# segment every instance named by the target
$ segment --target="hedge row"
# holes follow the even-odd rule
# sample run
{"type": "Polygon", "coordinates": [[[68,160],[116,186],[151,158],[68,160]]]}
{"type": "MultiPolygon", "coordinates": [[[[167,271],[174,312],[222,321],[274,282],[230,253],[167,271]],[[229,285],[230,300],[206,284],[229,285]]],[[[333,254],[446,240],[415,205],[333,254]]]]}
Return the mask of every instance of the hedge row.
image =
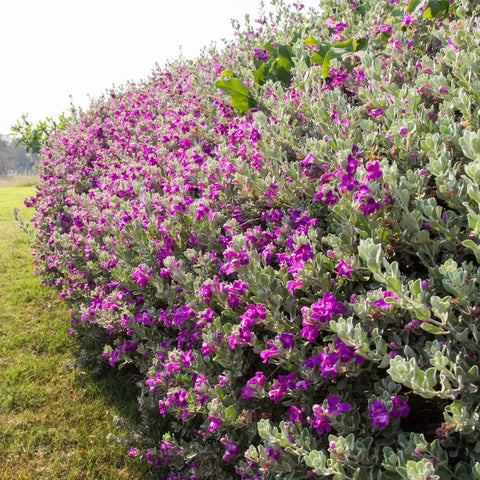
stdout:
{"type": "Polygon", "coordinates": [[[114,367],[130,363],[139,374],[141,424],[133,429],[129,455],[141,455],[158,467],[159,477],[173,479],[299,479],[306,478],[405,479],[480,479],[479,395],[480,167],[479,109],[480,37],[477,2],[437,0],[324,0],[317,13],[276,1],[277,13],[238,30],[237,40],[223,52],[207,51],[194,61],[180,60],[154,72],[149,80],[114,91],[92,103],[89,111],[77,113],[65,128],[52,136],[41,154],[41,186],[30,203],[36,207],[37,241],[33,249],[39,273],[71,303],[75,330],[104,345],[103,355],[114,367]]]}

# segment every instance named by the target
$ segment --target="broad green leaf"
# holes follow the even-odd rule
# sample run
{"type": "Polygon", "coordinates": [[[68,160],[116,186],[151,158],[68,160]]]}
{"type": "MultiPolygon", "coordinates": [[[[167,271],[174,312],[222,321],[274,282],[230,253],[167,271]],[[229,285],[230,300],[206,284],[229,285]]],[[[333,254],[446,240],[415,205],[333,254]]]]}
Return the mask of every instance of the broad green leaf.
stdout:
{"type": "Polygon", "coordinates": [[[418,7],[424,0],[410,0],[410,2],[408,6],[407,5],[406,13],[411,13],[417,9],[418,7]]]}
{"type": "Polygon", "coordinates": [[[266,70],[267,65],[266,63],[262,63],[262,65],[255,71],[253,73],[254,78],[257,84],[261,86],[262,85],[266,82],[266,70]]]}
{"type": "Polygon", "coordinates": [[[428,5],[423,15],[424,19],[428,19],[436,16],[437,14],[442,13],[447,14],[450,5],[449,0],[429,0],[428,5]]]}
{"type": "Polygon", "coordinates": [[[314,38],[310,36],[311,37],[308,37],[305,41],[306,44],[309,45],[318,45],[318,43],[314,38]]]}
{"type": "Polygon", "coordinates": [[[421,328],[425,331],[435,335],[441,335],[446,333],[444,330],[439,327],[435,325],[430,324],[426,322],[420,325],[421,328]]]}
{"type": "Polygon", "coordinates": [[[215,86],[221,89],[227,93],[231,96],[231,103],[234,108],[241,113],[245,113],[250,111],[250,109],[257,105],[254,99],[250,97],[248,88],[237,78],[231,78],[227,80],[221,79],[215,82],[215,86]]]}

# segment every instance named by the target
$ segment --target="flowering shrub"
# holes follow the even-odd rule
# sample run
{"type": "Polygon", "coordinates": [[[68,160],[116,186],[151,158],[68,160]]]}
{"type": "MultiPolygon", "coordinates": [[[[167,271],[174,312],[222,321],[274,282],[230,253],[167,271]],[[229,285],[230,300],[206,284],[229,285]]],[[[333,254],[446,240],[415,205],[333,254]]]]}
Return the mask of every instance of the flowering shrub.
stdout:
{"type": "Polygon", "coordinates": [[[479,415],[480,209],[480,157],[479,112],[480,34],[477,3],[466,0],[367,1],[324,0],[321,12],[305,12],[301,5],[290,8],[276,1],[278,14],[246,26],[226,53],[209,51],[196,60],[175,62],[143,83],[115,91],[91,104],[89,111],[78,113],[42,152],[42,183],[31,203],[37,210],[38,240],[33,249],[39,273],[72,304],[72,317],[77,331],[107,339],[103,355],[113,367],[130,362],[141,374],[139,406],[143,421],[132,433],[131,455],[143,455],[168,479],[299,479],[303,478],[414,479],[480,478],[479,415]]]}

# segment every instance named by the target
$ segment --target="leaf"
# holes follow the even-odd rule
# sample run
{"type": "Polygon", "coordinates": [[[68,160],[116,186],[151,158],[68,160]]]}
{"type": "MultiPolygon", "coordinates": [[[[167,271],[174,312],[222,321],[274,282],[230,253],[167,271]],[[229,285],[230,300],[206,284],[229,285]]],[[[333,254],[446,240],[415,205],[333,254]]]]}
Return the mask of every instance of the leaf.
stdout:
{"type": "Polygon", "coordinates": [[[291,81],[292,76],[290,72],[293,65],[289,58],[280,56],[277,61],[277,75],[279,80],[284,84],[289,85],[291,81]]]}
{"type": "Polygon", "coordinates": [[[267,65],[266,63],[262,63],[262,65],[255,71],[253,71],[253,75],[256,83],[261,86],[262,85],[266,82],[266,69],[267,65]]]}
{"type": "Polygon", "coordinates": [[[363,37],[362,38],[356,39],[353,42],[354,52],[363,51],[367,49],[368,45],[368,39],[363,37]]]}
{"type": "Polygon", "coordinates": [[[471,249],[475,255],[478,264],[479,263],[480,265],[480,248],[473,240],[469,239],[462,241],[462,244],[466,247],[471,249]]]}
{"type": "Polygon", "coordinates": [[[227,422],[232,423],[236,420],[237,416],[235,408],[234,409],[233,405],[231,405],[225,409],[225,418],[227,422]]]}
{"type": "Polygon", "coordinates": [[[424,0],[410,0],[410,2],[406,10],[406,13],[411,13],[417,9],[418,7],[424,0]]]}
{"type": "Polygon", "coordinates": [[[420,326],[423,330],[429,333],[436,335],[441,335],[446,333],[444,330],[439,327],[435,325],[430,324],[425,322],[424,324],[423,322],[420,326]]]}
{"type": "Polygon", "coordinates": [[[448,12],[450,4],[449,0],[429,0],[426,10],[425,10],[422,18],[427,19],[435,17],[437,14],[442,13],[446,14],[448,12]]]}
{"type": "Polygon", "coordinates": [[[319,43],[314,43],[319,47],[316,53],[312,55],[311,62],[322,66],[321,76],[325,78],[329,76],[330,64],[333,59],[340,59],[353,53],[366,49],[368,45],[368,40],[364,37],[357,39],[349,39],[345,41],[336,43],[331,45],[319,43]]]}
{"type": "Polygon", "coordinates": [[[250,93],[248,89],[239,79],[234,77],[227,80],[221,79],[215,82],[215,86],[221,89],[227,93],[231,96],[231,104],[235,109],[241,113],[248,113],[250,109],[256,106],[256,101],[248,94],[250,93]]]}

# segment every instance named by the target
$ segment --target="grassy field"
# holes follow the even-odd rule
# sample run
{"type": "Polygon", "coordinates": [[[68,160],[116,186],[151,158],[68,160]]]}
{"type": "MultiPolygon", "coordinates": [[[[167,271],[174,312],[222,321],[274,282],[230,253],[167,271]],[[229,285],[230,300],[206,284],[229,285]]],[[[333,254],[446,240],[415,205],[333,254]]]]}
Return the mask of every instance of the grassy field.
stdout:
{"type": "Polygon", "coordinates": [[[57,299],[56,293],[40,284],[40,279],[34,275],[28,236],[15,222],[12,212],[14,206],[19,207],[23,218],[28,219],[32,214],[23,205],[23,199],[36,191],[30,179],[0,181],[0,480],[62,479],[77,480],[116,479],[146,479],[154,477],[137,459],[126,457],[126,446],[107,440],[108,435],[126,436],[126,432],[115,426],[115,416],[131,418],[134,413],[134,404],[126,400],[125,392],[119,392],[122,383],[117,381],[113,372],[99,377],[75,367],[79,344],[67,334],[70,327],[68,307],[57,299]]]}

